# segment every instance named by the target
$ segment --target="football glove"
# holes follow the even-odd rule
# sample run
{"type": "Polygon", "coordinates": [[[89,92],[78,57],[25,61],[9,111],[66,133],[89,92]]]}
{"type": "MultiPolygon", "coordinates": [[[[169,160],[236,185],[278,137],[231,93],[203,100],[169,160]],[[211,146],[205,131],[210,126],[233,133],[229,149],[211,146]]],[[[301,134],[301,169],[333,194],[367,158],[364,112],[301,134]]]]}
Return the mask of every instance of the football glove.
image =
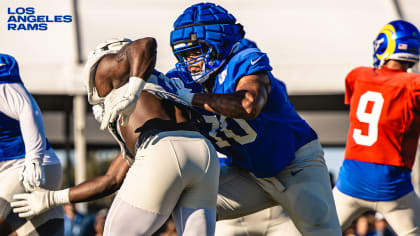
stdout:
{"type": "Polygon", "coordinates": [[[43,166],[41,165],[42,161],[40,158],[34,158],[32,159],[25,159],[23,168],[21,169],[19,177],[19,181],[21,181],[26,191],[31,191],[35,188],[41,186],[45,181],[45,175],[43,166]]]}
{"type": "Polygon", "coordinates": [[[53,207],[70,203],[69,198],[69,188],[62,190],[56,191],[52,191],[41,188],[36,188],[32,193],[15,194],[13,197],[14,201],[11,203],[11,207],[13,207],[13,212],[18,214],[19,217],[24,218],[32,217],[40,214],[44,212],[53,207]]]}
{"type": "Polygon", "coordinates": [[[192,101],[195,94],[191,92],[193,91],[192,90],[187,88],[181,88],[176,91],[177,95],[178,96],[189,105],[191,106],[192,105],[192,101]]]}
{"type": "Polygon", "coordinates": [[[184,84],[181,79],[174,77],[176,78],[171,78],[170,82],[176,87],[176,93],[178,97],[179,97],[190,106],[192,105],[192,101],[194,94],[191,89],[185,88],[184,84]]]}
{"type": "Polygon", "coordinates": [[[104,105],[101,103],[95,105],[94,106],[93,104],[92,109],[94,117],[97,121],[101,123],[103,119],[104,113],[104,105]]]}
{"type": "Polygon", "coordinates": [[[130,77],[127,85],[118,89],[114,89],[111,93],[107,95],[104,101],[104,106],[105,110],[101,124],[100,129],[103,130],[108,126],[108,124],[112,123],[118,118],[118,114],[122,116],[122,121],[121,125],[124,126],[128,123],[129,117],[134,110],[135,109],[138,98],[146,83],[146,81],[138,77],[130,77]]]}

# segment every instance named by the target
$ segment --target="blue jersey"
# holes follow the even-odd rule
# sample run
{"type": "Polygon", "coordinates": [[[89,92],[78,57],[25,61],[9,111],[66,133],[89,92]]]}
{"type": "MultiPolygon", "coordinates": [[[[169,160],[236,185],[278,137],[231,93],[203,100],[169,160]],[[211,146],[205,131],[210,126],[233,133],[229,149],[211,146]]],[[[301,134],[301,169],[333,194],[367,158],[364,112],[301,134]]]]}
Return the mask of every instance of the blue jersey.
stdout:
{"type": "MultiPolygon", "coordinates": [[[[26,154],[24,141],[21,130],[20,121],[12,118],[0,111],[0,161],[4,161],[16,159],[24,158],[26,154]]],[[[0,54],[0,84],[19,84],[24,87],[21,79],[19,74],[19,70],[17,61],[11,56],[6,54],[0,54]]],[[[46,149],[49,149],[51,147],[46,139],[46,149]]],[[[13,99],[6,94],[3,94],[7,99],[13,99]]],[[[29,98],[33,100],[32,96],[29,98]]]]}
{"type": "MultiPolygon", "coordinates": [[[[23,141],[19,124],[19,121],[15,120],[0,112],[0,161],[4,161],[9,160],[23,158],[25,157],[25,147],[23,141]]],[[[18,83],[22,84],[19,74],[18,64],[14,58],[8,55],[4,54],[0,54],[0,84],[9,83],[18,83]]]]}
{"type": "MultiPolygon", "coordinates": [[[[285,84],[273,77],[267,55],[257,48],[256,44],[246,39],[242,39],[234,48],[233,54],[220,70],[216,77],[212,91],[216,94],[226,94],[235,92],[237,82],[244,76],[263,71],[269,76],[271,84],[271,90],[266,103],[261,112],[255,120],[249,120],[228,118],[222,115],[212,113],[204,110],[200,110],[207,124],[203,129],[204,134],[212,141],[218,151],[226,155],[230,165],[236,165],[247,169],[259,177],[271,177],[276,175],[295,158],[295,152],[303,145],[317,138],[316,133],[297,113],[288,99],[285,84]]],[[[203,92],[201,85],[185,82],[187,87],[191,88],[195,92],[203,92]]],[[[173,69],[166,75],[171,78],[179,77],[180,70],[173,69]]]]}
{"type": "Polygon", "coordinates": [[[5,161],[14,159],[25,158],[25,148],[20,128],[19,121],[13,119],[4,114],[5,113],[0,112],[0,161],[5,161]]]}
{"type": "Polygon", "coordinates": [[[408,168],[388,165],[372,163],[349,159],[345,159],[340,169],[338,178],[335,186],[342,192],[353,197],[371,201],[391,201],[399,198],[414,190],[411,180],[411,172],[408,168]]]}

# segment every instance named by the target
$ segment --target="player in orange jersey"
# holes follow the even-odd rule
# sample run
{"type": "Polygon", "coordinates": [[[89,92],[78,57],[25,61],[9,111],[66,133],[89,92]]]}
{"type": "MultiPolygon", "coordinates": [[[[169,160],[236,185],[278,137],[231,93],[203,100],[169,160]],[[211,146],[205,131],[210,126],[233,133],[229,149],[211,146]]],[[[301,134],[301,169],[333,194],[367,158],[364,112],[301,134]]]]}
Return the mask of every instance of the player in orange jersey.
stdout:
{"type": "Polygon", "coordinates": [[[353,220],[367,210],[374,210],[383,214],[385,218],[398,235],[420,235],[420,200],[413,190],[413,186],[411,182],[411,169],[414,162],[420,130],[420,75],[406,72],[419,61],[420,34],[417,28],[409,22],[398,20],[384,26],[374,42],[374,68],[366,67],[359,67],[351,71],[346,78],[345,103],[350,105],[350,123],[345,152],[345,159],[339,173],[338,181],[333,191],[338,214],[342,229],[347,228],[353,220]]]}

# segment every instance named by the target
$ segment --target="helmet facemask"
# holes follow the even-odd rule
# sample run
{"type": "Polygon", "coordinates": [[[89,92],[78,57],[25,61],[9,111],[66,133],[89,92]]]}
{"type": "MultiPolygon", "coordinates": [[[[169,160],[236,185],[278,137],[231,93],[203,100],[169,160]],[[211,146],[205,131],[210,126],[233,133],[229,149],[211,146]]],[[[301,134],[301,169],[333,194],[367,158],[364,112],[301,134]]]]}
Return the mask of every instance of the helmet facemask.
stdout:
{"type": "MultiPolygon", "coordinates": [[[[225,9],[213,3],[198,3],[189,7],[178,17],[174,23],[174,28],[170,36],[170,44],[173,48],[173,51],[179,62],[176,66],[177,70],[181,70],[181,74],[185,74],[189,77],[185,82],[192,81],[199,83],[205,82],[221,68],[228,59],[232,51],[233,45],[238,42],[244,37],[245,33],[242,25],[236,22],[236,18],[225,9]],[[195,58],[191,61],[180,53],[195,46],[202,47],[201,57],[195,58]],[[190,73],[188,68],[198,60],[204,64],[200,73],[190,73]]],[[[186,76],[180,75],[181,78],[186,76]]],[[[197,71],[197,68],[192,69],[197,71]]]]}
{"type": "MultiPolygon", "coordinates": [[[[222,63],[221,61],[216,59],[215,51],[210,47],[203,43],[182,43],[174,45],[173,51],[179,62],[175,64],[178,71],[188,72],[191,78],[183,78],[187,83],[190,82],[203,83],[209,78],[211,74],[219,68],[222,63]],[[199,62],[203,62],[201,70],[198,72],[190,72],[189,67],[199,62]]],[[[186,73],[180,73],[180,76],[183,77],[186,73]]]]}

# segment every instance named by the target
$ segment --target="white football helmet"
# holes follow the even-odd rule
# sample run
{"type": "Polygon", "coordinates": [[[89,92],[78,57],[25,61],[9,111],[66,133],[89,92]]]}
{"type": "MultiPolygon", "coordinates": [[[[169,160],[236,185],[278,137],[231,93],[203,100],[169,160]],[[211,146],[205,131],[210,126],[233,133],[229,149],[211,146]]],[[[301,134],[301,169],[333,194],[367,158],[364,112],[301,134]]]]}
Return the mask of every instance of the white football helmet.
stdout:
{"type": "Polygon", "coordinates": [[[94,50],[89,53],[88,59],[84,69],[83,75],[85,79],[87,85],[88,91],[88,102],[93,105],[104,102],[102,101],[105,99],[100,97],[95,87],[95,81],[94,81],[96,70],[97,65],[101,58],[109,54],[115,54],[119,52],[122,47],[131,42],[131,40],[126,38],[114,38],[106,41],[97,45],[94,50]]]}

